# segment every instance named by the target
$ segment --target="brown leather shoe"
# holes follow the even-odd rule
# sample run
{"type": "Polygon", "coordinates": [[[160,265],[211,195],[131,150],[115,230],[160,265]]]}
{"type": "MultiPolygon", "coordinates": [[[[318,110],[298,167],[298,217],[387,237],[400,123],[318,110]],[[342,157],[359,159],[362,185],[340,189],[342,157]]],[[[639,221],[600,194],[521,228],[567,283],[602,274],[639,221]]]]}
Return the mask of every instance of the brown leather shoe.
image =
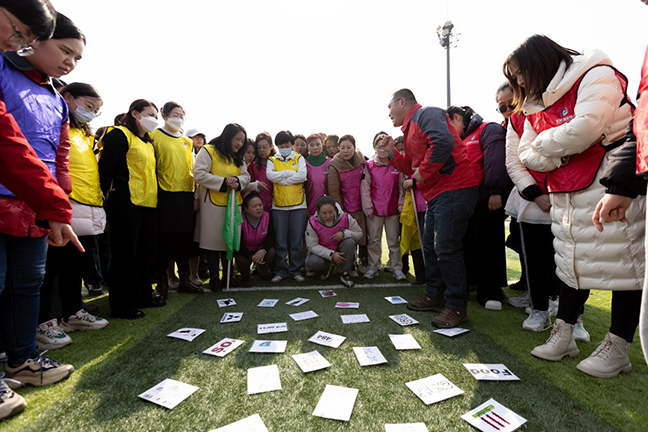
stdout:
{"type": "Polygon", "coordinates": [[[445,304],[445,298],[438,296],[429,296],[422,294],[417,300],[408,302],[406,307],[410,310],[419,311],[440,311],[444,308],[445,304]]]}
{"type": "Polygon", "coordinates": [[[444,308],[442,312],[434,318],[432,320],[432,325],[441,328],[452,328],[457,326],[461,323],[467,321],[467,308],[459,311],[444,308]]]}

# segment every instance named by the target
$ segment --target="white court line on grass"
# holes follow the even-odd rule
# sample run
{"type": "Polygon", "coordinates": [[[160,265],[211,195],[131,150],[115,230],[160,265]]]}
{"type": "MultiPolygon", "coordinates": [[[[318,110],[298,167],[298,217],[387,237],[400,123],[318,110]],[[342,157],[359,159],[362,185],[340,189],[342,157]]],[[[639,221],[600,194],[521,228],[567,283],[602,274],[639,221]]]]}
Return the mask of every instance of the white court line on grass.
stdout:
{"type": "Polygon", "coordinates": [[[229,291],[223,290],[223,292],[238,292],[261,291],[272,291],[295,290],[311,290],[334,289],[344,289],[353,290],[369,288],[385,288],[396,287],[400,288],[405,287],[409,287],[413,288],[416,287],[408,283],[386,283],[384,284],[356,284],[353,288],[348,288],[342,285],[319,285],[301,286],[297,285],[293,286],[270,286],[260,287],[238,288],[230,288],[229,291]]]}

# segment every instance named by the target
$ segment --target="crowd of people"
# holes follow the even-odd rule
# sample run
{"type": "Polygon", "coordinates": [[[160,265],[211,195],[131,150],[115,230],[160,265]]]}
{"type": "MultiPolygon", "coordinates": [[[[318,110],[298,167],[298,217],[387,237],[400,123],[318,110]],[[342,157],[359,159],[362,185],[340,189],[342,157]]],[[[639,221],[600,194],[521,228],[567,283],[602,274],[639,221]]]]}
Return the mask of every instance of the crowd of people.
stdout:
{"type": "Polygon", "coordinates": [[[414,284],[425,285],[425,292],[406,306],[413,311],[436,311],[432,325],[449,329],[466,321],[469,288],[474,287],[479,305],[491,311],[501,310],[506,299],[506,245],[519,254],[523,276],[514,287],[523,293],[507,302],[528,312],[521,328],[538,333],[553,327],[546,342],[530,351],[533,356],[554,362],[581,354],[576,342],[591,340],[584,326],[584,306],[592,289],[612,291],[611,329],[593,353],[576,366],[581,372],[606,379],[631,370],[628,351],[639,323],[645,265],[645,179],[635,174],[634,162],[639,154],[638,174],[646,174],[646,109],[636,111],[627,93],[628,80],[599,49],[579,53],[538,34],[527,39],[503,62],[505,81],[495,92],[495,102],[503,123],[487,122],[469,106],[422,107],[408,88],[395,91],[388,104],[388,115],[403,134],[395,139],[382,130],[373,139],[374,156],[365,158],[352,135],[276,133],[259,132],[252,141],[241,124],[227,124],[219,136],[210,140],[198,129],[184,130],[186,112],[179,102],[169,101],[160,107],[148,99],[137,99],[109,125],[92,130],[90,124],[100,114],[103,100],[98,89],[87,83],[64,83],[60,79],[74,70],[87,43],[84,34],[70,19],[54,10],[47,0],[0,0],[0,140],[0,350],[3,354],[5,379],[0,380],[0,419],[21,411],[26,402],[9,387],[19,383],[41,386],[61,381],[73,372],[74,366],[60,363],[40,353],[71,344],[70,331],[103,329],[109,321],[95,314],[97,307],[83,302],[82,286],[92,295],[103,294],[102,285],[109,289],[110,319],[136,319],[146,317],[142,309],[165,306],[170,290],[193,295],[235,286],[337,278],[346,288],[387,271],[397,281],[405,281],[413,260],[414,284]],[[233,230],[225,223],[230,201],[243,210],[233,230]],[[233,237],[240,245],[232,257],[227,254],[233,237]],[[382,263],[383,232],[390,259],[382,263]],[[510,217],[510,236],[505,237],[505,221],[510,217]]]}

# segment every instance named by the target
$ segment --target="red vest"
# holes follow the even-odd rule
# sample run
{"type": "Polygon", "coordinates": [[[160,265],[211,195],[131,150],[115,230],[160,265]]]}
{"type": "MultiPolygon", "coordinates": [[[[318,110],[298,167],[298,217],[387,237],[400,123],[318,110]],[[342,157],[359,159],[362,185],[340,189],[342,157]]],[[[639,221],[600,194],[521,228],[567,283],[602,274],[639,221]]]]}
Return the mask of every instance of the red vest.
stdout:
{"type": "Polygon", "coordinates": [[[257,227],[255,228],[250,224],[246,216],[243,217],[242,232],[243,246],[250,251],[256,252],[260,248],[268,234],[269,222],[269,212],[264,211],[259,223],[257,227]]]}
{"type": "Polygon", "coordinates": [[[339,243],[331,238],[335,233],[339,232],[343,229],[349,229],[349,224],[348,213],[343,213],[339,221],[335,225],[328,227],[317,220],[315,216],[311,216],[310,223],[312,227],[317,235],[319,240],[319,244],[328,249],[336,251],[339,243]]]}
{"type": "Polygon", "coordinates": [[[257,161],[252,161],[248,166],[248,170],[251,176],[251,181],[259,181],[263,183],[267,186],[267,190],[260,186],[258,193],[262,201],[265,212],[271,212],[272,210],[273,183],[268,180],[266,172],[266,165],[260,164],[260,166],[257,166],[257,161]]]}
{"type": "Polygon", "coordinates": [[[361,184],[363,168],[363,164],[351,171],[343,172],[339,173],[340,177],[341,189],[343,200],[344,209],[346,212],[353,213],[360,211],[362,209],[361,200],[361,184]]]}
{"type": "Polygon", "coordinates": [[[328,168],[332,158],[327,158],[323,164],[319,166],[311,165],[306,157],[307,172],[306,189],[306,193],[308,208],[308,213],[313,216],[317,210],[317,200],[323,195],[327,194],[327,188],[328,168]]]}
{"type": "Polygon", "coordinates": [[[633,128],[637,141],[637,174],[646,174],[648,171],[648,49],[647,49],[643,64],[639,89],[639,93],[638,108],[634,119],[633,128]]]}
{"type": "Polygon", "coordinates": [[[371,177],[371,189],[370,191],[374,212],[378,216],[391,216],[398,213],[399,190],[399,180],[400,172],[395,168],[389,165],[385,166],[376,165],[375,160],[371,160],[366,164],[371,177]]]}
{"type": "Polygon", "coordinates": [[[484,155],[483,148],[481,141],[481,134],[484,128],[488,123],[483,121],[480,126],[463,140],[474,175],[477,180],[479,186],[482,183],[484,174],[483,159],[484,155]]]}
{"type": "MultiPolygon", "coordinates": [[[[511,114],[510,120],[512,127],[519,137],[521,137],[523,133],[524,129],[525,116],[522,114],[511,114]]],[[[526,168],[534,179],[539,187],[543,194],[547,194],[546,180],[547,176],[547,172],[541,172],[526,168]]]]}
{"type": "MultiPolygon", "coordinates": [[[[567,164],[557,169],[547,172],[546,185],[549,193],[563,193],[579,191],[588,188],[593,182],[607,150],[600,141],[588,149],[578,154],[571,155],[567,164]]],[[[569,122],[575,117],[574,110],[577,100],[579,86],[585,74],[595,67],[606,66],[611,67],[616,74],[625,93],[627,86],[627,78],[610,65],[597,65],[584,73],[567,93],[551,106],[540,112],[526,116],[536,133],[540,133],[551,128],[557,127],[569,122]]],[[[627,94],[622,104],[628,102],[627,94]]]]}

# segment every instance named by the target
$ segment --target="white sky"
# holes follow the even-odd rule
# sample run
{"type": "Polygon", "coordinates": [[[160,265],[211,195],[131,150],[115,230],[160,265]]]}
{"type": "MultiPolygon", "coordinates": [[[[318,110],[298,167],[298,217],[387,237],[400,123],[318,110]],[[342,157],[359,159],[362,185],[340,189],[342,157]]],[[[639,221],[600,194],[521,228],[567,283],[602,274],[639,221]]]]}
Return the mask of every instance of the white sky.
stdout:
{"type": "Polygon", "coordinates": [[[84,56],[73,73],[63,78],[66,82],[82,81],[96,86],[104,98],[103,115],[93,122],[93,127],[111,124],[114,116],[125,111],[135,98],[150,99],[160,107],[170,99],[179,102],[187,112],[186,128],[198,127],[211,139],[219,134],[226,123],[237,122],[246,128],[251,138],[265,129],[273,135],[285,129],[306,135],[315,132],[355,135],[359,148],[370,156],[373,134],[383,129],[394,137],[401,133],[391,125],[386,106],[393,91],[410,87],[421,104],[446,107],[446,71],[445,50],[440,47],[435,29],[450,18],[460,36],[458,47],[451,50],[452,104],[469,105],[488,120],[501,121],[494,100],[495,89],[505,80],[500,69],[507,55],[526,38],[536,33],[546,34],[560,44],[580,51],[585,48],[601,48],[630,79],[630,95],[634,101],[646,44],[645,27],[648,10],[639,0],[526,0],[328,1],[114,0],[53,0],[54,7],[71,18],[85,32],[88,42],[84,56]]]}

